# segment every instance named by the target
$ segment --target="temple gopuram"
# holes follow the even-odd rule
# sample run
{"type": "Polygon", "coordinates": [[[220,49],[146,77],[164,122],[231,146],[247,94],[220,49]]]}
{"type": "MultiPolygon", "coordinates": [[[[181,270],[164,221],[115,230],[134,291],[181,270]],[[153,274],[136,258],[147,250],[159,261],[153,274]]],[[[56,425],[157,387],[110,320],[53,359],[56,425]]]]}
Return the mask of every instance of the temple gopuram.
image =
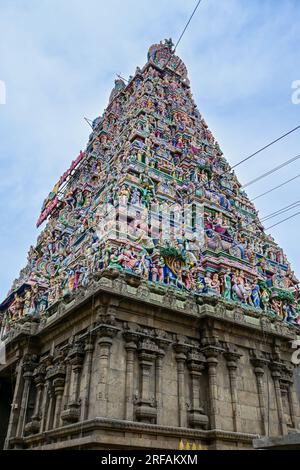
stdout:
{"type": "Polygon", "coordinates": [[[37,225],[45,224],[34,246],[29,248],[27,264],[0,305],[0,333],[6,356],[0,368],[0,446],[6,449],[227,449],[252,448],[252,440],[262,437],[282,436],[299,431],[300,413],[294,378],[293,343],[300,336],[300,299],[297,279],[283,251],[265,231],[254,206],[247,196],[194,102],[185,65],[174,52],[171,39],[150,46],[146,65],[129,78],[128,83],[121,79],[116,80],[104,113],[92,122],[92,130],[85,150],[79,153],[44,201],[37,225]]]}

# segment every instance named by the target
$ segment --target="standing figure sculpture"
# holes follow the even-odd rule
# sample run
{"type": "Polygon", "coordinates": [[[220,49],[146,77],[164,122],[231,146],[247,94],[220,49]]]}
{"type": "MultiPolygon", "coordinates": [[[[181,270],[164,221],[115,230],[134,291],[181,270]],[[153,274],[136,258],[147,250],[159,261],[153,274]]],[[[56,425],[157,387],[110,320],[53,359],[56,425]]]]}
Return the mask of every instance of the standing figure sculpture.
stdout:
{"type": "Polygon", "coordinates": [[[232,288],[231,273],[229,267],[226,272],[223,274],[222,279],[222,293],[223,297],[227,300],[231,300],[232,296],[232,292],[231,294],[232,288]]]}
{"type": "Polygon", "coordinates": [[[254,279],[252,286],[252,298],[253,304],[256,308],[260,308],[261,304],[260,293],[260,289],[257,278],[254,279]]]}

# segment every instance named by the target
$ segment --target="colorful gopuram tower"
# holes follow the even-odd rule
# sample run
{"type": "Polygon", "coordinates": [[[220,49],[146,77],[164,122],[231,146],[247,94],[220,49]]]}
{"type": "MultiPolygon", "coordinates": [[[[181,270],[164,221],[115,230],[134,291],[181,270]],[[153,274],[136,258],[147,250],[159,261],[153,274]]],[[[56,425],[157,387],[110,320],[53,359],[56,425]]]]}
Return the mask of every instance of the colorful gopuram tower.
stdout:
{"type": "Polygon", "coordinates": [[[144,448],[178,449],[185,446],[214,449],[251,448],[253,439],[259,436],[282,435],[299,430],[300,411],[294,383],[293,343],[300,334],[298,282],[282,250],[265,231],[255,208],[248,198],[193,101],[185,65],[173,52],[172,40],[149,47],[147,64],[126,82],[117,79],[104,114],[94,120],[86,149],[80,152],[45,200],[37,225],[49,220],[28,254],[28,262],[0,307],[1,339],[5,347],[5,361],[0,367],[0,440],[6,449],[83,449],[144,448]]]}

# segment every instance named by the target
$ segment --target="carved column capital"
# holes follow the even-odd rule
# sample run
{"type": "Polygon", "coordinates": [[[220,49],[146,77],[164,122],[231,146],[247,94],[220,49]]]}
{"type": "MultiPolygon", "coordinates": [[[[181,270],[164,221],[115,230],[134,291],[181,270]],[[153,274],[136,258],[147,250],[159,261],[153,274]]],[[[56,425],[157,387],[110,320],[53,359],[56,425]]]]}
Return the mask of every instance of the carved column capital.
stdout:
{"type": "Polygon", "coordinates": [[[294,370],[294,366],[291,364],[285,363],[287,364],[282,364],[282,372],[281,381],[284,383],[288,384],[289,386],[293,384],[294,380],[294,373],[293,375],[294,370]]]}
{"type": "Polygon", "coordinates": [[[148,338],[144,338],[139,341],[138,348],[138,354],[141,361],[146,365],[148,361],[152,366],[153,361],[158,353],[159,349],[156,343],[152,339],[148,338]]]}
{"type": "Polygon", "coordinates": [[[28,378],[32,377],[34,371],[37,365],[37,360],[38,360],[37,356],[32,354],[29,354],[24,357],[22,368],[24,378],[28,378]]]}
{"type": "Polygon", "coordinates": [[[53,381],[53,386],[54,392],[56,396],[58,395],[62,395],[64,390],[65,380],[63,377],[56,377],[53,381]]]}
{"type": "Polygon", "coordinates": [[[172,343],[172,336],[164,331],[162,330],[156,330],[156,332],[155,341],[158,346],[159,352],[158,350],[158,354],[161,358],[162,357],[164,356],[167,349],[172,343]]]}
{"type": "Polygon", "coordinates": [[[269,365],[271,372],[272,377],[277,379],[281,379],[283,370],[283,364],[280,362],[275,361],[271,361],[269,364],[269,365]]]}
{"type": "Polygon", "coordinates": [[[255,350],[250,350],[250,361],[254,368],[254,373],[255,373],[257,377],[261,377],[264,375],[265,371],[265,366],[269,363],[268,359],[264,356],[262,352],[255,350]]]}
{"type": "Polygon", "coordinates": [[[227,344],[225,349],[224,356],[226,360],[228,369],[236,370],[238,366],[238,362],[242,355],[238,353],[238,350],[236,346],[231,344],[227,344]]]}
{"type": "Polygon", "coordinates": [[[91,340],[89,337],[86,341],[84,345],[84,352],[87,353],[92,353],[94,349],[94,345],[93,340],[94,339],[92,336],[91,340]]]}
{"type": "Polygon", "coordinates": [[[107,341],[111,343],[114,336],[118,333],[119,330],[120,329],[109,323],[101,324],[96,327],[98,339],[98,343],[104,343],[106,338],[107,340],[107,341]]]}
{"type": "Polygon", "coordinates": [[[69,351],[68,355],[68,359],[74,370],[78,368],[80,370],[83,364],[85,352],[84,349],[84,343],[82,342],[76,342],[71,348],[69,351]]]}
{"type": "Polygon", "coordinates": [[[186,344],[184,340],[186,338],[177,338],[177,342],[173,344],[173,347],[176,354],[175,357],[177,362],[185,362],[187,359],[187,355],[190,348],[191,347],[187,344],[186,344]]]}
{"type": "Polygon", "coordinates": [[[219,357],[224,351],[224,349],[220,347],[212,346],[207,346],[203,348],[202,347],[201,351],[204,355],[206,358],[207,363],[209,367],[216,366],[218,366],[217,365],[219,361],[219,357]]]}
{"type": "Polygon", "coordinates": [[[132,349],[135,350],[137,349],[137,345],[140,337],[138,333],[134,331],[129,330],[125,330],[124,332],[123,330],[123,335],[125,342],[125,346],[126,350],[132,349]]]}
{"type": "Polygon", "coordinates": [[[201,374],[206,365],[206,359],[203,353],[195,349],[193,349],[188,352],[187,360],[188,368],[192,374],[202,375],[201,374]]]}
{"type": "Polygon", "coordinates": [[[45,364],[40,364],[39,366],[35,368],[33,375],[34,381],[37,387],[39,387],[44,386],[45,380],[46,371],[46,367],[45,364]]]}

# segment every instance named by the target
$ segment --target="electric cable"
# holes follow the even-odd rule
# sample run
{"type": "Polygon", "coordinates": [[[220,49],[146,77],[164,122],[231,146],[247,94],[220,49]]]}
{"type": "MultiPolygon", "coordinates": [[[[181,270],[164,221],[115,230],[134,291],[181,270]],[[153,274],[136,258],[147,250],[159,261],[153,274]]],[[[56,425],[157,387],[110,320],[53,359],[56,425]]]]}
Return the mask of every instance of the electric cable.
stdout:
{"type": "Polygon", "coordinates": [[[187,29],[191,21],[199,6],[202,0],[198,0],[198,1],[190,17],[183,30],[183,31],[180,36],[174,48],[174,54],[179,44],[187,29]]]}
{"type": "Polygon", "coordinates": [[[243,159],[231,167],[231,169],[233,169],[246,161],[247,161],[255,156],[259,153],[268,148],[271,146],[284,138],[294,132],[300,128],[300,125],[298,125],[298,126],[287,132],[281,136],[271,142],[243,159]]]}
{"type": "Polygon", "coordinates": [[[300,211],[296,212],[298,213],[293,214],[290,216],[276,223],[271,226],[268,227],[264,230],[268,230],[278,225],[282,224],[282,223],[295,217],[300,214],[300,211]]]}
{"type": "Polygon", "coordinates": [[[172,56],[175,54],[176,50],[184,35],[189,25],[199,6],[202,0],[198,0],[198,1],[183,30],[179,38],[176,43],[174,48],[172,52],[164,66],[164,70],[165,69],[170,61],[172,56]]]}
{"type": "Polygon", "coordinates": [[[252,202],[257,199],[272,192],[277,189],[284,186],[285,185],[300,177],[300,174],[299,174],[294,177],[288,180],[287,180],[279,185],[276,186],[265,192],[260,194],[252,199],[251,198],[251,202],[252,202]]]}
{"type": "Polygon", "coordinates": [[[241,187],[244,188],[253,184],[270,175],[288,165],[291,163],[292,163],[300,158],[300,154],[288,160],[276,167],[275,167],[263,174],[250,181],[241,187]]]}
{"type": "Polygon", "coordinates": [[[299,200],[283,208],[273,212],[264,217],[259,220],[264,221],[265,221],[272,218],[282,214],[288,211],[293,209],[299,205],[300,205],[300,200],[299,200]]]}

